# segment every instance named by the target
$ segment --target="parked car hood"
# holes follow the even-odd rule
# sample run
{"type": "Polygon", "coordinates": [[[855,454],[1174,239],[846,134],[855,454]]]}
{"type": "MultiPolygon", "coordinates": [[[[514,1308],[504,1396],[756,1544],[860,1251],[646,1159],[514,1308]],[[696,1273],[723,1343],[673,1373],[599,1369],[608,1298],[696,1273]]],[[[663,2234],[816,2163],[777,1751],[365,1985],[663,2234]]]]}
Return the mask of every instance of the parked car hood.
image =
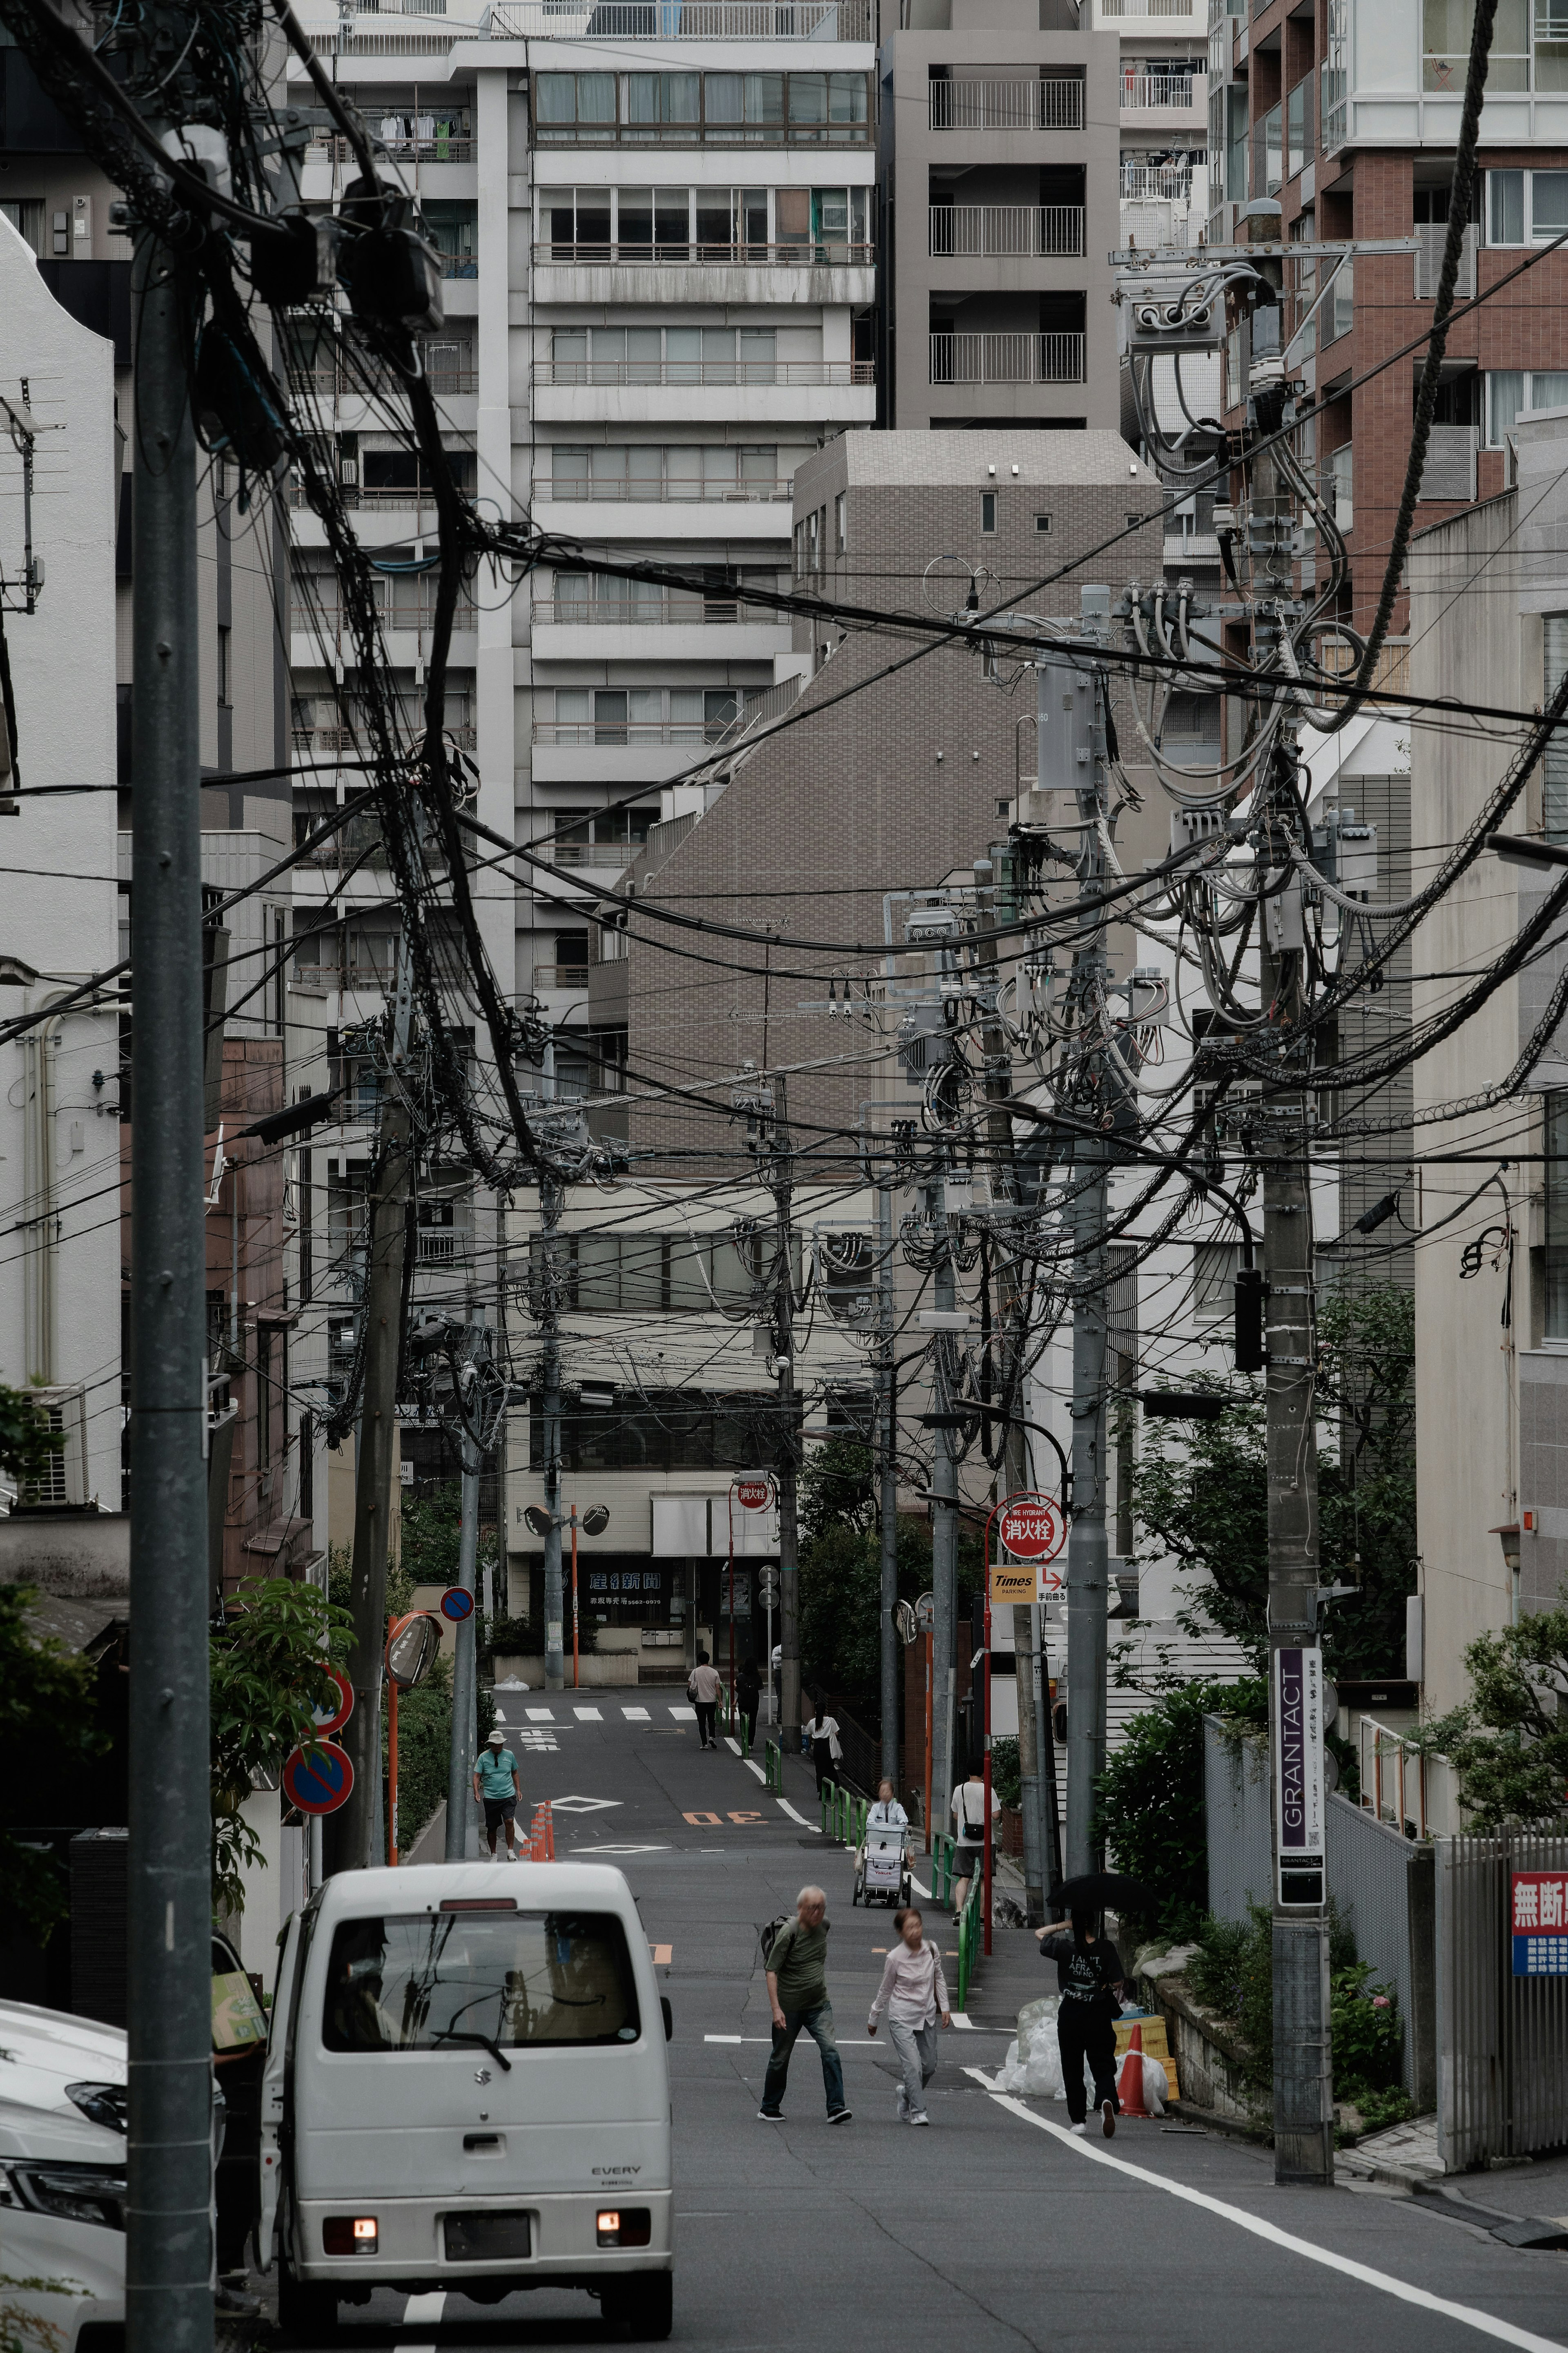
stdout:
{"type": "Polygon", "coordinates": [[[124,2085],[127,2079],[127,2039],[124,2031],[95,2021],[21,2003],[0,2001],[0,2152],[66,2160],[123,2163],[126,2147],[125,2136],[104,2121],[95,2121],[68,2095],[68,2086],[83,2084],[124,2085]]]}

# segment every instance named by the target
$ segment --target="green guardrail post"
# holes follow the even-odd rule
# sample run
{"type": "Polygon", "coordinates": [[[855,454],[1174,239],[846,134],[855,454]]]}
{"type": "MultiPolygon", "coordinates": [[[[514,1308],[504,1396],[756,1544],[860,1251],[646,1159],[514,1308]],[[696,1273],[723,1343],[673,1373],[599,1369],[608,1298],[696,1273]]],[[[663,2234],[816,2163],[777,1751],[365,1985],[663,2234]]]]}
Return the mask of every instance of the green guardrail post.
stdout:
{"type": "Polygon", "coordinates": [[[778,1744],[768,1739],[764,1744],[765,1786],[770,1792],[782,1795],[782,1751],[778,1744]]]}

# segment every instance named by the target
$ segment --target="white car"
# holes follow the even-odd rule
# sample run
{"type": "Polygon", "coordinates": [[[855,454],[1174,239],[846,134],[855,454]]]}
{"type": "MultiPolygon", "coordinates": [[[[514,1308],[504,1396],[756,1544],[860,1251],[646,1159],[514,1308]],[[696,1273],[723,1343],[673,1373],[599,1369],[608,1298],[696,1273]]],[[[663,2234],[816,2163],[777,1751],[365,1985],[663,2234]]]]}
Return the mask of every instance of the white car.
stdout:
{"type": "Polygon", "coordinates": [[[64,2282],[58,2292],[6,2290],[7,2301],[39,2318],[38,2343],[60,2353],[121,2353],[124,2342],[127,2078],[127,2038],[123,2030],[26,2004],[0,2001],[0,2242],[10,2277],[64,2282]]]}

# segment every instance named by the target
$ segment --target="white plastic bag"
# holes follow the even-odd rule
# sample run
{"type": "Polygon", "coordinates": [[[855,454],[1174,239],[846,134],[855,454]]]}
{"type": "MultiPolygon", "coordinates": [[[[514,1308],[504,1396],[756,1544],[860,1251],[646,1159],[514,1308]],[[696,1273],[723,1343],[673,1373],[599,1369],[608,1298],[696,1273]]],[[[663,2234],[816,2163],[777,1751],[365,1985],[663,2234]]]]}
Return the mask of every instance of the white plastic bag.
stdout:
{"type": "Polygon", "coordinates": [[[1057,2034],[1057,2018],[1060,1996],[1047,1996],[1026,2005],[1018,2014],[1018,2033],[1008,2052],[998,2080],[1002,2087],[1016,2094],[1060,2100],[1065,2098],[1057,2034]]]}
{"type": "Polygon", "coordinates": [[[1155,2116],[1164,2115],[1169,2095],[1169,2081],[1163,2062],[1144,2052],[1142,2059],[1144,2104],[1155,2116]]]}

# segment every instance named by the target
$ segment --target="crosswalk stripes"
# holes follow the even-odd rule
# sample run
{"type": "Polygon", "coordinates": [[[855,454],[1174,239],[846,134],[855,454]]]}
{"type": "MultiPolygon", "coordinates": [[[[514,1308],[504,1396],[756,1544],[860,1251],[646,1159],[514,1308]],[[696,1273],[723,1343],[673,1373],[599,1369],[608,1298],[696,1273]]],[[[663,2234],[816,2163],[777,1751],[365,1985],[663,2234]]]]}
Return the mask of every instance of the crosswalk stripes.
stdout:
{"type": "Polygon", "coordinates": [[[525,1712],[529,1719],[533,1722],[554,1722],[553,1711],[548,1707],[535,1707],[530,1706],[525,1712]]]}
{"type": "Polygon", "coordinates": [[[574,1709],[574,1715],[579,1721],[603,1721],[600,1708],[591,1705],[576,1705],[574,1709]]]}
{"type": "Polygon", "coordinates": [[[622,1710],[623,1717],[628,1721],[647,1723],[649,1719],[649,1710],[640,1706],[624,1706],[622,1710]]]}
{"type": "Polygon", "coordinates": [[[675,1720],[696,1721],[696,1712],[694,1707],[687,1705],[670,1705],[668,1712],[675,1720]]]}

